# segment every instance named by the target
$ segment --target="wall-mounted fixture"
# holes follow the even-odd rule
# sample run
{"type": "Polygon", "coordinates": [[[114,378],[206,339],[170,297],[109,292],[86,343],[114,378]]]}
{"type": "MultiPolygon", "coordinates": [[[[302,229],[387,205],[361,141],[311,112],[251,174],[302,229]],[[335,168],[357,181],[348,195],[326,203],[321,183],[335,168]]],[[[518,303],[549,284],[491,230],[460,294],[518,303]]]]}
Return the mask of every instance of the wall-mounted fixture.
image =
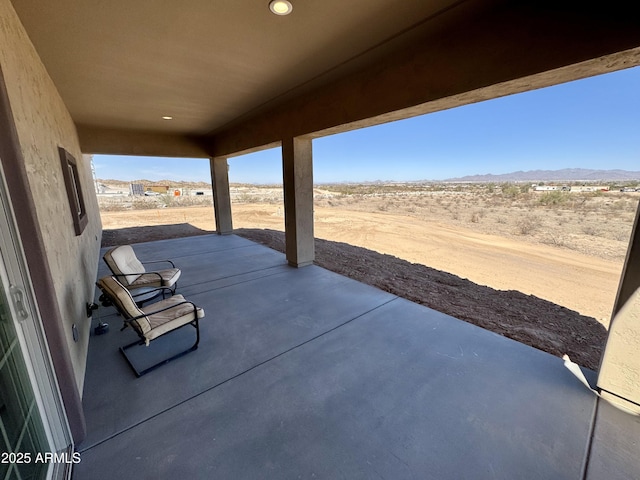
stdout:
{"type": "Polygon", "coordinates": [[[270,0],[269,7],[272,13],[282,16],[290,14],[292,12],[293,8],[292,4],[286,0],[270,0]]]}
{"type": "Polygon", "coordinates": [[[100,307],[95,303],[91,303],[87,302],[85,307],[86,309],[86,314],[88,318],[93,316],[93,311],[98,309],[100,307]]]}

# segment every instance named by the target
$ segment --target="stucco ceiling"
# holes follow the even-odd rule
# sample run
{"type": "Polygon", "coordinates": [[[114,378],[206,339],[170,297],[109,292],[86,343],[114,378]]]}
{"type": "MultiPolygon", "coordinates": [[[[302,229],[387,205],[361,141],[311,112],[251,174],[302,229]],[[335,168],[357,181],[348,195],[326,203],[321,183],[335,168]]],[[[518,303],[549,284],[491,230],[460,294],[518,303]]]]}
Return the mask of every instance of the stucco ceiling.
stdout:
{"type": "Polygon", "coordinates": [[[452,0],[414,0],[402,2],[391,0],[292,0],[294,8],[292,15],[280,18],[269,11],[267,0],[111,0],[107,1],[71,0],[12,0],[13,5],[76,123],[117,129],[202,134],[215,130],[275,99],[308,85],[317,86],[343,70],[352,68],[418,28],[437,23],[440,13],[459,3],[452,0]],[[172,121],[162,120],[165,115],[174,116],[172,121]]]}

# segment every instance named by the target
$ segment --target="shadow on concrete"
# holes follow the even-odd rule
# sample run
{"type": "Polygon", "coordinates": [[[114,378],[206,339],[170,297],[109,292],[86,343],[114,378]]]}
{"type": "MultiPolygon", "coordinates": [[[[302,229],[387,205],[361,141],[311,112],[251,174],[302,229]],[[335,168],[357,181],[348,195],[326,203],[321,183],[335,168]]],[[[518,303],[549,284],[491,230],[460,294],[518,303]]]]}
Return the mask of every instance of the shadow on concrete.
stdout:
{"type": "MultiPolygon", "coordinates": [[[[283,254],[235,235],[206,235],[134,245],[141,259],[174,257],[183,271],[180,292],[205,309],[199,349],[138,379],[132,374],[117,348],[136,337],[131,330],[90,337],[83,397],[88,434],[79,451],[83,460],[74,466],[74,479],[184,478],[189,479],[318,478],[469,479],[584,479],[587,457],[602,463],[593,478],[608,478],[605,473],[622,471],[626,478],[638,478],[637,468],[623,469],[624,463],[601,449],[600,457],[588,456],[597,399],[563,365],[557,357],[314,265],[299,269],[288,267],[283,254]]],[[[608,416],[600,421],[610,427],[599,437],[602,445],[618,445],[619,432],[625,433],[627,464],[637,465],[631,452],[637,431],[628,419],[608,416]]],[[[111,306],[101,314],[115,325],[120,323],[111,306]]],[[[183,331],[163,338],[175,347],[183,331]]]]}
{"type": "Polygon", "coordinates": [[[133,227],[117,229],[103,230],[101,247],[106,247],[119,245],[178,238],[210,234],[215,232],[200,229],[188,223],[182,223],[178,224],[133,227]]]}
{"type": "MultiPolygon", "coordinates": [[[[468,280],[424,265],[412,263],[402,259],[345,243],[316,239],[315,246],[316,251],[315,262],[319,266],[468,322],[557,356],[567,354],[577,363],[593,370],[598,368],[607,335],[606,328],[595,319],[540,298],[513,290],[503,291],[476,284],[468,280]]],[[[284,232],[265,229],[236,229],[236,234],[284,253],[284,232]]]]}

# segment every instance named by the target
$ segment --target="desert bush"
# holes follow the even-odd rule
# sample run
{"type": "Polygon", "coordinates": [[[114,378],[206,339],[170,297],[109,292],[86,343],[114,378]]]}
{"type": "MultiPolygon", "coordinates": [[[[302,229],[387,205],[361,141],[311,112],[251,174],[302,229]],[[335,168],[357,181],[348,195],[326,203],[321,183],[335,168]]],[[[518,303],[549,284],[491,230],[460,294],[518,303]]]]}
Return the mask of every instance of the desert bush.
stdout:
{"type": "Polygon", "coordinates": [[[213,205],[213,196],[182,196],[178,197],[173,197],[172,201],[165,204],[170,207],[177,207],[198,206],[202,206],[213,205]]]}
{"type": "Polygon", "coordinates": [[[153,209],[158,207],[158,203],[154,201],[149,201],[142,199],[134,199],[130,204],[130,208],[136,210],[153,209]]]}
{"type": "Polygon", "coordinates": [[[539,217],[532,215],[528,215],[528,216],[520,218],[516,224],[517,230],[520,235],[528,235],[532,233],[539,228],[541,222],[539,217]]]}
{"type": "Polygon", "coordinates": [[[510,184],[505,184],[502,188],[502,196],[508,198],[513,199],[517,197],[521,194],[521,190],[516,185],[510,184]]]}
{"type": "Polygon", "coordinates": [[[554,232],[547,232],[545,236],[542,238],[542,242],[549,245],[564,247],[568,245],[566,237],[562,233],[554,232]]]}
{"type": "Polygon", "coordinates": [[[565,203],[569,200],[569,193],[558,191],[549,191],[551,192],[546,192],[539,197],[538,202],[543,205],[548,206],[553,205],[557,205],[565,203]]]}
{"type": "Polygon", "coordinates": [[[160,195],[155,197],[156,202],[157,206],[168,207],[172,206],[173,202],[174,202],[174,198],[178,198],[180,197],[175,197],[171,195],[165,194],[164,195],[160,195]]]}
{"type": "Polygon", "coordinates": [[[99,210],[102,211],[106,212],[117,211],[122,211],[127,209],[127,208],[124,203],[120,202],[121,203],[103,202],[99,202],[99,210]]]}
{"type": "Polygon", "coordinates": [[[612,236],[614,240],[623,242],[628,243],[630,238],[630,234],[631,234],[630,230],[627,229],[623,231],[618,231],[612,232],[612,236]]]}
{"type": "Polygon", "coordinates": [[[587,235],[595,236],[599,236],[600,234],[600,230],[596,227],[592,225],[584,225],[582,228],[583,233],[587,235]]]}
{"type": "Polygon", "coordinates": [[[620,199],[615,202],[610,206],[611,210],[623,212],[623,211],[632,212],[636,211],[639,202],[635,199],[630,200],[628,199],[620,199]]]}

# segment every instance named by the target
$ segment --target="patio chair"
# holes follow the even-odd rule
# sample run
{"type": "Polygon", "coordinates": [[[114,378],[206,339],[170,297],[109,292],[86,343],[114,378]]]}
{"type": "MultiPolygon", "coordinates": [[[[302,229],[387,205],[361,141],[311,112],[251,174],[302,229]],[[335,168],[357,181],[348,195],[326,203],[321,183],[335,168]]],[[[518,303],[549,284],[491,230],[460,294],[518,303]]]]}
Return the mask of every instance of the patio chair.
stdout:
{"type": "MultiPolygon", "coordinates": [[[[122,285],[115,277],[108,276],[101,279],[96,283],[105,296],[109,298],[117,310],[123,317],[124,323],[122,330],[130,326],[140,336],[138,340],[120,348],[121,352],[138,378],[139,377],[168,362],[197,349],[200,338],[199,325],[199,319],[204,318],[204,310],[186,299],[181,294],[174,295],[142,308],[138,307],[129,290],[122,285]],[[150,342],[162,336],[188,325],[194,326],[196,333],[196,340],[192,346],[168,358],[162,360],[147,368],[140,370],[135,366],[127,354],[127,350],[134,347],[144,345],[149,346],[150,342]]],[[[160,289],[167,289],[165,286],[160,289]]]]}
{"type": "Polygon", "coordinates": [[[124,287],[130,290],[145,288],[168,287],[174,294],[177,287],[177,282],[181,274],[181,270],[175,267],[174,263],[170,260],[164,260],[145,262],[140,262],[136,256],[133,248],[129,245],[124,245],[110,249],[104,254],[103,259],[113,274],[120,282],[124,287]],[[147,271],[144,265],[154,264],[167,263],[172,267],[155,271],[147,271]]]}

